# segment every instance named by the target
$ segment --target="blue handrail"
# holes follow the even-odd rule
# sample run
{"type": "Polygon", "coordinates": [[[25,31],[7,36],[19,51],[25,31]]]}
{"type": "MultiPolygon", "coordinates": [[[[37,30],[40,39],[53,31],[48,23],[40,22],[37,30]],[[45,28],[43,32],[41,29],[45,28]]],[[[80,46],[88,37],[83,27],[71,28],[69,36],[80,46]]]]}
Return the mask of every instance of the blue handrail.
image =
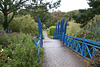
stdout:
{"type": "Polygon", "coordinates": [[[42,25],[40,19],[38,17],[38,29],[39,33],[38,42],[34,41],[35,46],[39,46],[37,55],[39,55],[40,51],[40,48],[42,48],[43,41],[42,34],[42,25]]]}
{"type": "MultiPolygon", "coordinates": [[[[58,31],[56,30],[58,29],[59,30],[59,24],[58,22],[58,26],[56,25],[57,28],[56,27],[56,29],[53,34],[53,38],[56,39],[60,39],[66,47],[70,48],[71,49],[76,52],[76,53],[80,55],[84,58],[88,60],[92,59],[92,58],[94,55],[96,50],[100,50],[100,42],[97,42],[89,40],[86,39],[86,35],[84,38],[78,38],[73,36],[75,35],[71,36],[68,36],[68,34],[66,34],[67,22],[66,20],[64,27],[63,26],[61,26],[62,28],[60,28],[60,31],[58,31]],[[64,31],[63,31],[63,27],[64,29],[64,31]],[[56,32],[56,33],[55,34],[55,32],[56,32]]],[[[61,21],[61,24],[65,23],[63,22],[65,21],[61,21]]],[[[62,20],[64,20],[63,18],[62,20]]]]}

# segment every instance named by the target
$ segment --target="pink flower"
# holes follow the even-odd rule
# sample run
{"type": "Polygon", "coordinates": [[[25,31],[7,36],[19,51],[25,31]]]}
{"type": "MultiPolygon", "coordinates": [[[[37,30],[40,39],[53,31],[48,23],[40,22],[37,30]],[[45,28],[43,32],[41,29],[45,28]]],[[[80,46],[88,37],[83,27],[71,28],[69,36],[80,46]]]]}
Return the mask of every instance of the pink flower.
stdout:
{"type": "Polygon", "coordinates": [[[34,39],[36,38],[35,36],[34,39]]]}
{"type": "Polygon", "coordinates": [[[86,35],[85,33],[84,35],[86,35]]]}
{"type": "Polygon", "coordinates": [[[89,33],[88,31],[87,33],[89,33]]]}
{"type": "Polygon", "coordinates": [[[76,37],[76,36],[75,35],[75,37],[76,37]]]}
{"type": "Polygon", "coordinates": [[[92,36],[93,38],[93,35],[92,36]]]}
{"type": "Polygon", "coordinates": [[[79,32],[81,31],[80,29],[79,32]]]}
{"type": "Polygon", "coordinates": [[[81,34],[83,34],[82,32],[81,34]]]}
{"type": "Polygon", "coordinates": [[[79,32],[78,30],[77,32],[79,32]]]}

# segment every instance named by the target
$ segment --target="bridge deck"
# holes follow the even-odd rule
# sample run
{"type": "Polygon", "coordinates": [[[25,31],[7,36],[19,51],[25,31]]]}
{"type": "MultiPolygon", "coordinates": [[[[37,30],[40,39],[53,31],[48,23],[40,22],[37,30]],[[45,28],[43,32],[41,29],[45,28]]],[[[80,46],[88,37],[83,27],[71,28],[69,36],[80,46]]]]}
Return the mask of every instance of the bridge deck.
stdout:
{"type": "Polygon", "coordinates": [[[46,31],[43,31],[43,32],[45,39],[43,41],[44,54],[45,53],[44,55],[45,57],[43,61],[43,67],[87,67],[87,63],[83,61],[83,59],[75,54],[71,51],[67,49],[63,46],[59,40],[57,40],[49,39],[47,36],[46,31]]]}

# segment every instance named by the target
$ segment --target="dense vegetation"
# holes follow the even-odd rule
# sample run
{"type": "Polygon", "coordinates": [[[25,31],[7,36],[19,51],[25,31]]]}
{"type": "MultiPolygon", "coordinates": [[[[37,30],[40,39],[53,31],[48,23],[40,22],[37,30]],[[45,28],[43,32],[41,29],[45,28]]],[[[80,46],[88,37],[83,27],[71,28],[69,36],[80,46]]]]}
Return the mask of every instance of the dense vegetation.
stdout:
{"type": "Polygon", "coordinates": [[[42,61],[44,56],[44,52],[42,48],[40,48],[40,51],[38,55],[38,49],[39,47],[34,45],[34,40],[38,41],[38,29],[37,18],[39,17],[42,23],[42,24],[46,24],[46,22],[50,20],[47,19],[50,19],[50,13],[48,12],[50,8],[51,9],[56,8],[60,6],[60,4],[61,0],[58,0],[54,2],[48,1],[45,2],[44,0],[37,0],[39,1],[35,0],[1,0],[0,3],[0,67],[42,67],[42,61]]]}
{"type": "MultiPolygon", "coordinates": [[[[14,35],[14,33],[12,37],[12,34],[5,34],[1,36],[5,36],[5,40],[4,38],[3,41],[4,43],[1,44],[1,42],[0,44],[1,45],[2,45],[2,47],[0,46],[0,59],[1,58],[0,62],[0,66],[3,67],[1,66],[10,67],[28,67],[26,66],[33,67],[42,67],[42,64],[40,62],[43,58],[43,54],[44,54],[43,50],[41,47],[40,53],[41,54],[37,55],[38,49],[39,48],[34,45],[34,40],[31,35],[26,35],[21,32],[20,34],[14,35]]],[[[1,38],[0,40],[1,41],[1,38]]]]}
{"type": "Polygon", "coordinates": [[[26,66],[33,67],[42,67],[42,64],[39,62],[43,59],[43,55],[44,53],[42,48],[40,51],[40,55],[37,55],[38,46],[37,48],[34,44],[34,39],[38,40],[38,29],[37,18],[39,17],[43,25],[44,23],[48,29],[48,36],[52,38],[56,23],[61,22],[61,20],[64,16],[66,21],[67,19],[68,21],[67,32],[69,36],[71,36],[76,35],[74,36],[80,38],[84,38],[85,35],[86,37],[86,39],[92,40],[100,42],[100,1],[98,0],[88,0],[88,3],[91,8],[85,9],[81,9],[68,12],[67,13],[65,12],[58,11],[50,13],[49,10],[50,9],[56,8],[60,6],[60,4],[61,0],[57,0],[56,2],[44,2],[44,0],[38,0],[40,1],[34,0],[30,0],[32,1],[26,0],[1,0],[0,3],[0,59],[1,57],[0,63],[0,67],[2,66],[9,67],[23,67],[21,66],[28,67],[26,66]],[[24,6],[24,10],[23,8],[24,6]]]}

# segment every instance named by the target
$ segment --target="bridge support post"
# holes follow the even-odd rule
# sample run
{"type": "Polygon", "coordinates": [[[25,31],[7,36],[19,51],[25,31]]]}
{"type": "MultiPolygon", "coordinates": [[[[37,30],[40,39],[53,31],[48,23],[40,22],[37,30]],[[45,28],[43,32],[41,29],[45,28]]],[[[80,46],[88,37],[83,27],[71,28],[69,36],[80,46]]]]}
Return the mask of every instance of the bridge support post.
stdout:
{"type": "Polygon", "coordinates": [[[73,35],[72,43],[71,48],[74,52],[74,36],[76,35],[73,35]]]}
{"type": "Polygon", "coordinates": [[[40,41],[40,47],[42,47],[43,42],[42,37],[43,39],[42,34],[42,25],[40,19],[38,17],[38,26],[39,34],[39,38],[38,38],[40,41]]]}
{"type": "Polygon", "coordinates": [[[58,33],[57,37],[59,40],[59,26],[60,22],[58,22],[58,33]]]}
{"type": "Polygon", "coordinates": [[[82,44],[82,53],[83,59],[86,53],[86,49],[85,42],[86,37],[85,35],[84,40],[82,44]]]}
{"type": "Polygon", "coordinates": [[[65,26],[64,31],[63,41],[63,45],[65,42],[65,38],[66,32],[67,24],[67,20],[66,20],[65,24],[64,28],[65,26]]]}
{"type": "Polygon", "coordinates": [[[63,41],[62,39],[63,35],[63,29],[64,21],[64,17],[61,21],[60,32],[60,40],[63,41]]]}

